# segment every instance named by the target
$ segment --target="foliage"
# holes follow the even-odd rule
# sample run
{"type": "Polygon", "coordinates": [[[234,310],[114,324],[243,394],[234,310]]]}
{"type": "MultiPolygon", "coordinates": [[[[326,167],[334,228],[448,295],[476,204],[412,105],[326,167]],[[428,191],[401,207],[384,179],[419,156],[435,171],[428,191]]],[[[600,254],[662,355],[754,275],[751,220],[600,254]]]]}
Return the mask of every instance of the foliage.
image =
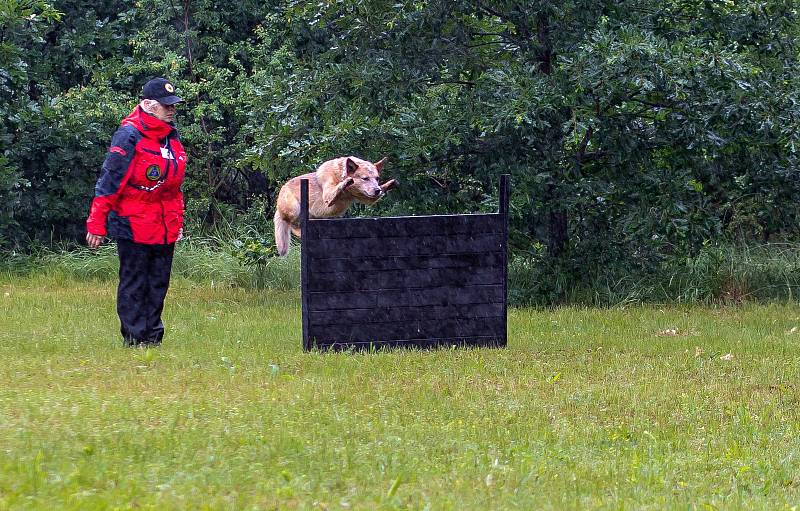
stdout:
{"type": "Polygon", "coordinates": [[[786,0],[730,2],[638,1],[607,2],[431,0],[425,2],[249,0],[219,9],[212,0],[114,2],[4,0],[4,20],[2,112],[0,243],[21,246],[29,240],[79,239],[100,158],[117,121],[134,106],[141,84],[155,75],[169,75],[187,100],[178,122],[191,159],[185,188],[192,229],[199,232],[231,222],[257,231],[251,239],[267,241],[273,201],[283,181],[340,154],[353,154],[373,160],[389,155],[385,173],[402,184],[368,214],[454,213],[495,210],[499,174],[512,174],[512,249],[520,258],[537,251],[549,300],[559,300],[597,274],[630,270],[649,276],[724,239],[737,244],[792,239],[800,223],[797,120],[800,116],[800,81],[797,76],[800,28],[796,3],[786,0]]]}
{"type": "Polygon", "coordinates": [[[40,112],[40,105],[33,99],[40,93],[33,84],[39,71],[30,65],[35,56],[29,48],[30,43],[43,44],[43,35],[49,26],[59,20],[61,14],[45,1],[1,0],[0,5],[0,147],[2,151],[0,155],[0,246],[21,234],[21,228],[14,215],[21,197],[30,183],[21,173],[24,167],[15,157],[14,147],[29,140],[20,133],[29,132],[28,126],[40,112]]]}

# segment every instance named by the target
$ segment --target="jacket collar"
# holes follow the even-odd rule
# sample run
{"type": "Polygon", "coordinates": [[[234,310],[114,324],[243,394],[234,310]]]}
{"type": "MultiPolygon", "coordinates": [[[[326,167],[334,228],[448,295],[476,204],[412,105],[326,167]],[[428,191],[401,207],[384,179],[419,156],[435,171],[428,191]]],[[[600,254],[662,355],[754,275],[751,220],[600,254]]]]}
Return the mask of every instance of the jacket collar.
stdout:
{"type": "Polygon", "coordinates": [[[160,120],[144,111],[138,104],[129,115],[121,121],[121,125],[131,125],[141,133],[145,137],[158,141],[163,139],[174,132],[177,133],[174,125],[160,120]]]}

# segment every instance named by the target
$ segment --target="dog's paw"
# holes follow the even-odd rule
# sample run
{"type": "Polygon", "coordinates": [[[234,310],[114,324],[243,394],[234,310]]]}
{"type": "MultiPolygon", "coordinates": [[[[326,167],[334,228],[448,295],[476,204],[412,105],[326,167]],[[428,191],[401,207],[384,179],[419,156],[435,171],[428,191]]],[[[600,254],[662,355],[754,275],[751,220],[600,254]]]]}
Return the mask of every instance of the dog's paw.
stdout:
{"type": "Polygon", "coordinates": [[[398,186],[397,180],[393,179],[392,179],[379,186],[381,189],[383,193],[385,193],[394,188],[398,186]]]}

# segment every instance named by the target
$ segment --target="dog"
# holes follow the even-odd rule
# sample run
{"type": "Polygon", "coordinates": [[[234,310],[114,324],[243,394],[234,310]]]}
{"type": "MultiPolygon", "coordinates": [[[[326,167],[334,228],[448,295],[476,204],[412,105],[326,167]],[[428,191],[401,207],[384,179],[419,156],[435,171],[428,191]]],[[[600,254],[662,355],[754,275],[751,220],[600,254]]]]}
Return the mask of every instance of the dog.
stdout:
{"type": "Polygon", "coordinates": [[[379,185],[380,172],[388,158],[384,158],[374,163],[351,156],[346,156],[333,159],[325,162],[314,172],[294,177],[284,184],[279,191],[274,218],[275,242],[279,256],[287,255],[289,248],[290,232],[299,238],[302,234],[300,227],[300,188],[302,179],[309,180],[309,218],[331,218],[343,215],[353,202],[372,205],[398,184],[394,179],[379,185]]]}

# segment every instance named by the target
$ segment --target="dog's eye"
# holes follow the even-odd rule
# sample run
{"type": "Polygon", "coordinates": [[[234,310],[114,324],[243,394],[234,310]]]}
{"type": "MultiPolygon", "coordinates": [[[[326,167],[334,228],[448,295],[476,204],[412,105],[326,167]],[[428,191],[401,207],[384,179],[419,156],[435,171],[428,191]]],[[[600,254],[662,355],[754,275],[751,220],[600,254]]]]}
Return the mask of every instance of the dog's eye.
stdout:
{"type": "Polygon", "coordinates": [[[367,177],[362,177],[363,180],[369,180],[369,178],[367,177]]]}

